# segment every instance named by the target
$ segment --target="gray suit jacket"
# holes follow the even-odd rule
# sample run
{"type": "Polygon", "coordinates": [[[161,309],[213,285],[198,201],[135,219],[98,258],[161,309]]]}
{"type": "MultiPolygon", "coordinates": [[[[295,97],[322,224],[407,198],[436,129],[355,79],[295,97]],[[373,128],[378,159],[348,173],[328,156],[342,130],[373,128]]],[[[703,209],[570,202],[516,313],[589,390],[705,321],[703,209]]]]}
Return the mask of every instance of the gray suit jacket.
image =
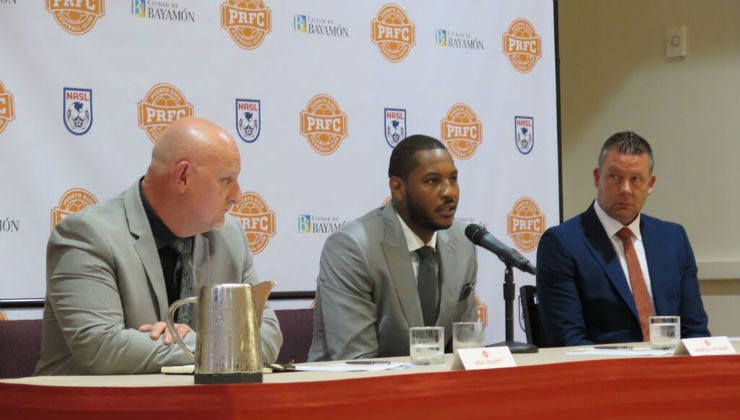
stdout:
{"type": "MultiPolygon", "coordinates": [[[[401,225],[392,206],[388,206],[370,212],[361,218],[346,224],[327,239],[320,259],[312,345],[308,357],[309,361],[409,355],[408,328],[424,325],[412,263],[401,225]]],[[[475,321],[476,307],[474,296],[477,268],[475,245],[465,238],[462,225],[455,223],[450,229],[438,231],[437,242],[441,280],[440,310],[436,325],[445,327],[445,341],[451,340],[451,324],[457,321],[475,321]]]]}
{"type": "MultiPolygon", "coordinates": [[[[191,364],[194,360],[175,344],[165,346],[160,338],[157,342],[136,329],[141,325],[167,320],[168,300],[162,269],[150,226],[142,204],[137,182],[117,197],[67,217],[54,228],[47,245],[47,283],[40,359],[34,375],[114,374],[152,373],[167,365],[191,364]]],[[[207,283],[243,282],[256,283],[257,277],[245,235],[238,221],[229,217],[224,227],[194,237],[193,252],[194,290],[207,283]]],[[[263,359],[268,362],[274,361],[283,342],[277,318],[271,309],[265,307],[261,330],[263,359]]],[[[185,342],[194,348],[195,334],[185,336],[185,342]]]]}

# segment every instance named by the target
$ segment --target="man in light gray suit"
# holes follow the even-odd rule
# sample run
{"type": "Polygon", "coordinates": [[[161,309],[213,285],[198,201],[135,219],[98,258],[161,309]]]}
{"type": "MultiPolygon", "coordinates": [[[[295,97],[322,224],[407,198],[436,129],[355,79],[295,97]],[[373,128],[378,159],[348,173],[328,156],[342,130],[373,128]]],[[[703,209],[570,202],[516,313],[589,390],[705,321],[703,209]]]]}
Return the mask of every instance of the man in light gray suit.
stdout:
{"type": "MultiPolygon", "coordinates": [[[[173,343],[172,334],[178,333],[193,348],[196,336],[189,324],[188,312],[179,312],[175,331],[168,331],[165,322],[169,305],[181,297],[196,295],[202,285],[213,283],[258,282],[245,235],[239,222],[226,214],[242,194],[237,179],[241,169],[239,150],[232,137],[220,127],[206,120],[190,117],[177,120],[165,131],[153,149],[151,163],[144,177],[117,197],[66,217],[53,230],[47,246],[47,284],[40,360],[35,375],[126,374],[159,372],[162,366],[191,364],[194,360],[173,343]],[[190,249],[186,260],[172,247],[179,243],[179,251],[190,249]]],[[[265,308],[262,321],[261,336],[263,360],[274,362],[283,339],[273,310],[265,308]]]]}
{"type": "Polygon", "coordinates": [[[474,296],[477,268],[476,252],[473,244],[464,237],[464,227],[454,221],[459,195],[457,180],[458,172],[452,158],[442,143],[428,136],[413,135],[400,142],[392,152],[389,167],[389,183],[393,204],[372,211],[359,219],[349,222],[327,239],[322,252],[319,270],[312,345],[308,357],[310,361],[399,356],[409,354],[408,328],[427,325],[443,326],[448,347],[451,340],[451,326],[454,321],[476,321],[476,306],[474,296]]]}

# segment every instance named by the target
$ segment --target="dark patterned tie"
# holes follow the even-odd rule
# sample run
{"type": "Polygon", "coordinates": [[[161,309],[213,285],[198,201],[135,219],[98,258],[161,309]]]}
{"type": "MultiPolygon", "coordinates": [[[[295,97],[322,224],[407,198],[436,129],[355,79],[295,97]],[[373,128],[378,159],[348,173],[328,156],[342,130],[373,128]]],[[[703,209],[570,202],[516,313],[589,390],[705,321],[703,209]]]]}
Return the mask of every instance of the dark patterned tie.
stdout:
{"type": "Polygon", "coordinates": [[[435,325],[437,317],[437,293],[438,283],[434,260],[434,249],[428,246],[423,246],[415,251],[419,258],[419,264],[417,276],[417,284],[419,297],[425,326],[431,326],[435,325]]]}
{"type": "MultiPolygon", "coordinates": [[[[192,259],[192,238],[178,238],[173,243],[174,249],[178,252],[179,256],[175,266],[175,281],[180,281],[180,299],[193,296],[193,282],[192,259]]],[[[191,305],[184,305],[178,309],[175,318],[175,322],[187,324],[194,328],[191,318],[191,305]]]]}
{"type": "Polygon", "coordinates": [[[632,242],[632,231],[625,227],[616,233],[622,241],[629,274],[629,279],[633,295],[637,310],[644,341],[650,341],[648,319],[653,314],[649,295],[638,258],[632,242]]]}

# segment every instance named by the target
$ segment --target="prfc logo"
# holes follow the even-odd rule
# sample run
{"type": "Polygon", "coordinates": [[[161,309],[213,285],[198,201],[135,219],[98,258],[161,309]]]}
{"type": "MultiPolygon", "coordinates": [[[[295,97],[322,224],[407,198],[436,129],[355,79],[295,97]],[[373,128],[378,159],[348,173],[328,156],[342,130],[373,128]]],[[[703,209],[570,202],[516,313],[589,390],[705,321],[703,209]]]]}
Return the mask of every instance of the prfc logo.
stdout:
{"type": "Polygon", "coordinates": [[[139,17],[146,17],[146,0],[132,0],[132,11],[131,9],[132,16],[139,17]]]}
{"type": "Polygon", "coordinates": [[[461,160],[466,160],[471,158],[482,141],[482,124],[478,119],[472,108],[465,104],[461,103],[457,103],[450,108],[447,113],[445,118],[441,121],[441,138],[447,145],[452,155],[461,160]]]}
{"type": "Polygon", "coordinates": [[[537,34],[533,25],[525,19],[520,18],[513,21],[505,33],[503,33],[503,54],[509,57],[510,62],[515,69],[522,73],[527,73],[531,71],[542,56],[541,49],[541,38],[537,34]]]}
{"type": "Polygon", "coordinates": [[[310,146],[319,154],[327,155],[335,152],[344,138],[348,137],[348,120],[347,115],[343,113],[337,102],[331,96],[324,94],[316,94],[309,102],[306,108],[299,113],[300,123],[300,134],[307,139],[310,146]]]}
{"type": "Polygon", "coordinates": [[[193,105],[188,102],[182,92],[176,86],[165,83],[160,83],[153,86],[142,101],[138,102],[138,126],[145,130],[150,140],[155,143],[170,124],[176,120],[183,117],[192,116],[194,112],[193,105]]]}
{"type": "Polygon", "coordinates": [[[546,220],[545,215],[541,213],[535,201],[527,197],[522,197],[514,205],[511,212],[507,216],[507,235],[511,237],[518,248],[524,252],[530,252],[536,249],[540,238],[544,232],[546,227],[546,220]]]}
{"type": "Polygon", "coordinates": [[[406,129],[406,109],[386,108],[384,110],[385,134],[385,138],[389,146],[393,148],[402,140],[406,137],[407,130],[406,129]]]}
{"type": "Polygon", "coordinates": [[[234,42],[243,49],[250,50],[258,48],[264,40],[267,34],[271,32],[271,10],[265,6],[265,2],[261,0],[226,0],[221,5],[221,27],[226,30],[234,42]]]}
{"type": "Polygon", "coordinates": [[[4,131],[8,124],[15,119],[14,98],[13,94],[7,90],[0,80],[0,134],[4,131]]]}
{"type": "Polygon", "coordinates": [[[97,204],[98,200],[87,190],[79,188],[73,188],[66,191],[62,196],[57,207],[53,207],[51,211],[51,231],[65,217],[81,210],[86,207],[97,204]]]}
{"type": "Polygon", "coordinates": [[[487,305],[481,300],[476,293],[474,297],[475,299],[477,315],[477,319],[483,326],[485,329],[488,325],[488,316],[487,305]]]}
{"type": "Polygon", "coordinates": [[[306,33],[307,31],[307,22],[306,15],[295,15],[294,18],[294,31],[297,32],[302,33],[306,33]]]}
{"type": "Polygon", "coordinates": [[[311,233],[311,215],[300,215],[298,218],[298,232],[301,233],[311,233]]]}
{"type": "Polygon", "coordinates": [[[438,29],[436,35],[436,40],[437,46],[443,47],[447,45],[447,31],[444,29],[438,29]]]}
{"type": "Polygon", "coordinates": [[[236,127],[239,137],[246,142],[249,143],[256,141],[259,136],[261,129],[261,108],[259,100],[241,99],[236,99],[236,127]]]}
{"type": "Polygon", "coordinates": [[[518,150],[523,154],[527,154],[531,152],[534,142],[534,121],[532,117],[515,116],[515,142],[518,150]]]}
{"type": "Polygon", "coordinates": [[[94,26],[98,19],[104,16],[104,0],[46,0],[45,3],[46,10],[50,12],[60,27],[67,32],[73,35],[81,35],[86,33],[94,26]]]}
{"type": "Polygon", "coordinates": [[[390,62],[399,62],[405,59],[411,50],[415,45],[415,26],[409,19],[407,14],[400,6],[393,4],[386,4],[379,11],[377,15],[371,22],[371,30],[372,42],[376,44],[382,55],[390,62]]]}
{"type": "Polygon", "coordinates": [[[79,135],[83,135],[88,132],[92,125],[93,120],[92,89],[65,88],[63,90],[63,120],[66,127],[72,134],[79,135]]]}
{"type": "Polygon", "coordinates": [[[275,212],[268,207],[266,202],[259,194],[252,192],[243,192],[240,203],[235,204],[231,209],[230,214],[240,219],[242,226],[247,237],[251,253],[255,255],[263,251],[266,247],[270,239],[276,235],[276,217],[275,212]]]}

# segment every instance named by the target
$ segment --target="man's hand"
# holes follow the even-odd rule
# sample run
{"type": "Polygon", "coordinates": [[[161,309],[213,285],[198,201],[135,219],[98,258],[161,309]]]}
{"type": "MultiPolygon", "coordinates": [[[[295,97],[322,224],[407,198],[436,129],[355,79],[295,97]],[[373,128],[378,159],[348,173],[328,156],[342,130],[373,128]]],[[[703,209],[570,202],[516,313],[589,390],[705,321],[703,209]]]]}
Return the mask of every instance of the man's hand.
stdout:
{"type": "MultiPolygon", "coordinates": [[[[139,327],[139,332],[149,332],[151,340],[158,340],[163,333],[164,335],[164,339],[163,341],[165,345],[170,345],[173,341],[173,337],[170,331],[169,331],[165,322],[157,322],[154,324],[145,324],[139,327]]],[[[175,326],[177,334],[183,339],[189,332],[193,332],[189,325],[176,323],[175,326]]]]}

